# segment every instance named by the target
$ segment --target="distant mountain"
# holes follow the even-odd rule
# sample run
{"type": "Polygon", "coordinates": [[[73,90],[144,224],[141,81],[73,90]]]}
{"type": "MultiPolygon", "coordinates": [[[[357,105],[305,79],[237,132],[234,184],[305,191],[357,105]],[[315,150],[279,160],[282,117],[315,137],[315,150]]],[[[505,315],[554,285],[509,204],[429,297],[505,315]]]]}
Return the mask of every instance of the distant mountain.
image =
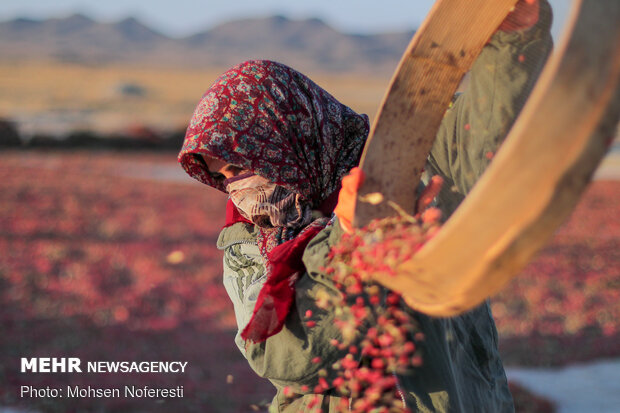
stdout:
{"type": "Polygon", "coordinates": [[[229,22],[182,40],[209,56],[210,61],[216,64],[226,64],[250,58],[267,58],[284,62],[299,62],[332,71],[367,70],[373,68],[381,70],[388,66],[393,69],[414,32],[388,35],[352,35],[339,32],[318,19],[292,20],[282,16],[276,16],[260,19],[251,19],[229,22]]]}
{"type": "Polygon", "coordinates": [[[29,59],[44,58],[94,63],[149,59],[150,55],[167,47],[174,47],[174,41],[143,25],[135,19],[129,18],[116,23],[99,23],[79,13],[65,18],[57,18],[39,21],[27,19],[18,19],[0,23],[0,52],[5,60],[25,58],[29,59]]]}
{"type": "Polygon", "coordinates": [[[139,62],[153,64],[183,66],[226,67],[247,59],[270,59],[279,61],[302,70],[337,72],[349,71],[358,72],[387,72],[393,70],[413,33],[407,32],[371,35],[357,35],[341,33],[318,19],[293,20],[280,16],[232,21],[184,38],[174,39],[157,32],[131,17],[115,23],[101,23],[79,13],[68,17],[38,20],[20,18],[0,23],[0,54],[4,60],[34,59],[41,58],[88,63],[139,62]]]}

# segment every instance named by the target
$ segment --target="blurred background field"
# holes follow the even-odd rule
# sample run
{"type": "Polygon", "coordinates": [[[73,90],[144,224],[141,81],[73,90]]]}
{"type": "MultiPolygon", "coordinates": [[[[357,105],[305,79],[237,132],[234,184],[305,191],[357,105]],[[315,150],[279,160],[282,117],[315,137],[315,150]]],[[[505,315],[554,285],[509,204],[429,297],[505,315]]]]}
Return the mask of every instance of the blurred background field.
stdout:
{"type": "MultiPolygon", "coordinates": [[[[271,398],[271,386],[256,377],[233,345],[234,323],[232,307],[221,284],[221,253],[213,247],[223,220],[224,197],[177,173],[174,153],[142,154],[101,151],[6,151],[0,154],[0,293],[2,332],[0,339],[0,405],[35,407],[44,411],[179,411],[246,412],[271,398]],[[178,376],[137,374],[133,375],[25,375],[19,373],[19,356],[73,356],[88,360],[188,360],[190,373],[178,376]],[[80,383],[101,386],[120,384],[165,385],[185,385],[186,398],[161,404],[130,399],[106,400],[93,399],[54,401],[18,399],[18,385],[59,385],[80,383]]],[[[620,356],[620,284],[620,231],[617,213],[620,200],[620,181],[603,180],[593,182],[573,215],[531,265],[492,301],[501,340],[500,345],[506,364],[514,366],[554,366],[620,356]]],[[[537,405],[531,397],[524,397],[523,405],[537,405]]]]}
{"type": "MultiPolygon", "coordinates": [[[[373,118],[394,67],[413,30],[413,24],[375,33],[349,34],[307,14],[264,16],[260,15],[249,14],[206,30],[164,35],[134,19],[93,19],[80,14],[11,18],[0,24],[0,280],[0,412],[7,408],[51,412],[93,411],[100,412],[245,412],[263,409],[273,392],[269,384],[255,376],[232,343],[235,329],[232,307],[221,284],[221,253],[213,246],[223,221],[224,196],[189,179],[176,162],[185,127],[202,93],[223,69],[241,60],[259,57],[278,59],[302,71],[344,103],[373,118]],[[19,357],[80,357],[84,360],[188,360],[189,372],[184,375],[20,375],[19,357]],[[79,400],[19,399],[17,390],[22,383],[35,386],[79,384],[107,387],[119,385],[185,386],[185,398],[171,401],[83,399],[79,400]],[[279,40],[260,47],[267,37],[279,40]]],[[[552,367],[620,357],[620,219],[620,152],[617,140],[575,212],[536,259],[491,302],[500,335],[500,350],[508,366],[552,367]]],[[[516,383],[511,385],[521,412],[552,412],[553,404],[532,394],[532,390],[516,383]]],[[[407,9],[409,21],[420,22],[432,1],[423,0],[421,10],[407,9]]],[[[562,21],[568,1],[558,0],[558,21],[562,21]]],[[[393,9],[404,14],[404,2],[393,9]]]]}

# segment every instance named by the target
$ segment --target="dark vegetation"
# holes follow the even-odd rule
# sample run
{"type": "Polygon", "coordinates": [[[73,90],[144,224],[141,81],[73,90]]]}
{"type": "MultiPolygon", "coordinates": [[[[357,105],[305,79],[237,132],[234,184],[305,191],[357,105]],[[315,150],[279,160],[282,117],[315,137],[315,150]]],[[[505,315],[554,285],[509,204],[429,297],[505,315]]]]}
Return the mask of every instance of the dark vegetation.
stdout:
{"type": "Polygon", "coordinates": [[[0,119],[0,148],[27,149],[52,149],[61,150],[84,149],[92,150],[96,149],[168,151],[178,151],[181,147],[184,137],[185,131],[181,130],[173,132],[162,133],[143,126],[137,126],[112,135],[106,135],[91,131],[76,131],[68,133],[64,136],[56,136],[37,134],[27,139],[20,135],[14,123],[5,119],[0,119]]]}

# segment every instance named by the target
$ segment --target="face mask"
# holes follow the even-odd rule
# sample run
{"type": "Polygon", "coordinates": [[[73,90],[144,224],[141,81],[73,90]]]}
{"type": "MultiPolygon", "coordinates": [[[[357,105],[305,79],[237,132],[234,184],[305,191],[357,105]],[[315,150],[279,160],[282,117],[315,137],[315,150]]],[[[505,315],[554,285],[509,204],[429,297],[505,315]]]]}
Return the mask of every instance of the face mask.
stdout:
{"type": "Polygon", "coordinates": [[[258,175],[243,174],[225,181],[226,189],[230,197],[242,216],[263,228],[278,227],[298,228],[308,225],[312,220],[310,206],[301,200],[299,195],[281,186],[277,185],[258,175]]]}

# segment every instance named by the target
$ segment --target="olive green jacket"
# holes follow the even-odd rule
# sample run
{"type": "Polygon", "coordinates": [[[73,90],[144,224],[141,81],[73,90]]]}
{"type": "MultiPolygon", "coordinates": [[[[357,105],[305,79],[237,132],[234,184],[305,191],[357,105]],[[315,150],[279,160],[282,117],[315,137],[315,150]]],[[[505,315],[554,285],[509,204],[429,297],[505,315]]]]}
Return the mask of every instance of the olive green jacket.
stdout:
{"type": "MultiPolygon", "coordinates": [[[[520,110],[551,48],[549,31],[550,15],[543,13],[537,26],[525,32],[496,33],[484,49],[472,69],[470,82],[465,92],[457,97],[445,116],[428,160],[427,174],[442,176],[446,182],[436,200],[445,217],[450,215],[470,190],[487,166],[520,110]]],[[[497,346],[497,333],[488,303],[460,316],[441,319],[415,313],[425,337],[423,348],[424,364],[411,375],[398,377],[405,407],[416,412],[513,412],[513,405],[497,346]]],[[[296,283],[296,301],[282,331],[260,343],[244,342],[238,333],[234,340],[252,368],[259,376],[269,379],[278,390],[269,411],[294,413],[308,411],[307,405],[314,396],[311,391],[317,383],[319,370],[344,356],[329,341],[342,335],[333,322],[333,314],[316,307],[314,298],[319,290],[336,293],[330,277],[322,271],[330,247],[338,242],[343,232],[336,219],[309,243],[302,258],[307,271],[296,283]],[[312,310],[316,325],[309,329],[303,321],[306,310],[312,310]],[[289,386],[294,396],[284,397],[282,388],[289,386]],[[315,357],[321,357],[322,363],[312,362],[315,357]]],[[[264,263],[256,244],[256,230],[253,225],[239,223],[222,230],[217,244],[224,252],[224,285],[233,303],[239,330],[243,330],[251,317],[256,299],[265,279],[264,263]]],[[[334,411],[341,398],[336,393],[319,394],[322,412],[334,411]]]]}

